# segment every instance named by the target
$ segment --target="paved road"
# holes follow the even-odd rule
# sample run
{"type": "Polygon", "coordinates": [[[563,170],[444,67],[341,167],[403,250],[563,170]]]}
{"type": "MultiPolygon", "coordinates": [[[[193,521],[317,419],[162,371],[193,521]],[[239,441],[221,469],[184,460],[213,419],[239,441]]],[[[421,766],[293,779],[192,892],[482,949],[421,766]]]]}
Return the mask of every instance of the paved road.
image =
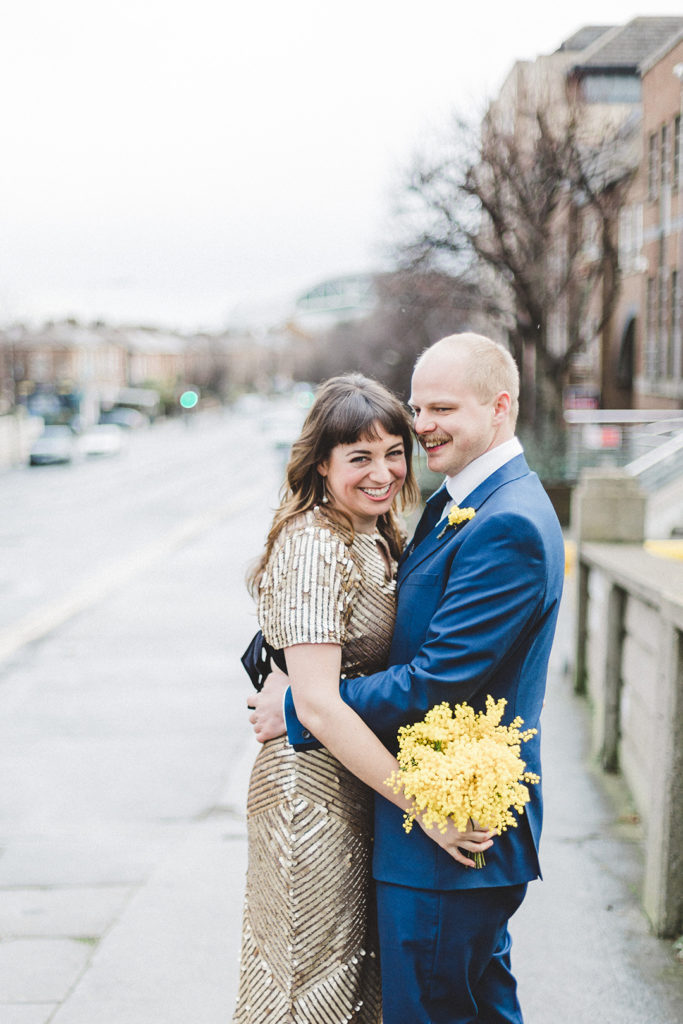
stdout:
{"type": "Polygon", "coordinates": [[[271,442],[272,419],[215,413],[200,415],[187,427],[178,419],[130,436],[124,455],[113,459],[90,459],[66,466],[21,468],[0,476],[0,659],[45,630],[50,614],[58,621],[89,605],[139,571],[146,562],[201,531],[249,499],[249,487],[258,486],[261,473],[272,483],[273,473],[279,473],[280,461],[271,442]]]}
{"type": "MultiPolygon", "coordinates": [[[[210,892],[214,933],[202,923],[201,949],[209,944],[215,970],[204,967],[195,977],[203,998],[212,984],[226,1000],[226,979],[234,970],[236,951],[226,952],[227,936],[236,934],[224,902],[231,891],[223,837],[242,836],[242,808],[225,803],[238,764],[254,759],[243,708],[247,684],[237,659],[256,625],[243,582],[247,564],[260,548],[274,502],[281,460],[257,422],[210,416],[190,431],[174,423],[137,439],[123,461],[8,474],[2,479],[3,539],[16,541],[2,566],[5,600],[0,628],[5,657],[0,669],[0,906],[0,1023],[66,1020],[81,996],[71,991],[83,973],[98,990],[82,1019],[114,1024],[127,1019],[126,999],[136,1020],[153,1020],[144,1008],[151,997],[163,1021],[196,1019],[169,984],[178,973],[173,955],[162,956],[155,974],[154,943],[146,929],[135,929],[143,944],[126,944],[130,965],[100,990],[100,972],[92,965],[116,944],[117,922],[142,900],[152,880],[193,835],[219,828],[222,884],[210,892]],[[166,1010],[161,989],[173,1005],[166,1010]]],[[[171,920],[159,928],[159,943],[172,937],[173,899],[164,907],[171,920]]],[[[189,950],[182,960],[190,977],[198,963],[189,950]]],[[[200,886],[209,869],[190,860],[200,886]]],[[[234,888],[242,885],[243,866],[234,888]]]]}
{"type": "MultiPolygon", "coordinates": [[[[237,659],[255,624],[242,582],[246,563],[261,545],[275,493],[280,463],[255,423],[209,420],[192,435],[171,429],[148,440],[165,451],[165,472],[157,474],[158,451],[146,472],[134,453],[126,479],[135,481],[110,523],[111,548],[84,513],[57,570],[38,581],[40,606],[54,608],[92,579],[94,589],[50,631],[24,644],[17,630],[33,612],[28,604],[1,625],[15,644],[0,669],[0,1024],[221,1024],[230,1020],[235,988],[246,846],[243,815],[246,780],[255,749],[243,712],[248,685],[237,659]]],[[[534,885],[514,925],[516,967],[528,1024],[679,1024],[683,1002],[683,981],[669,944],[652,939],[636,898],[642,864],[642,841],[618,790],[615,804],[587,767],[585,705],[573,699],[563,671],[571,630],[571,602],[567,602],[554,654],[545,722],[545,786],[548,810],[543,852],[545,882],[534,885]]],[[[39,477],[6,475],[14,496],[39,477]]],[[[61,536],[55,513],[42,519],[40,529],[61,536]]],[[[21,580],[14,563],[4,565],[6,586],[21,580]]],[[[24,536],[18,516],[11,526],[24,536]]]]}

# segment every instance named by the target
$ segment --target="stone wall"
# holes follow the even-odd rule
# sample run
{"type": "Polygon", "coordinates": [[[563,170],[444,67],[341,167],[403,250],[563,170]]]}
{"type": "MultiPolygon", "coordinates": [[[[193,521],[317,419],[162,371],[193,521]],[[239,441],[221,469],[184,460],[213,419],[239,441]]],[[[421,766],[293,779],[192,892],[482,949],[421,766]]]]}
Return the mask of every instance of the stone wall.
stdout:
{"type": "Polygon", "coordinates": [[[661,558],[645,551],[641,543],[634,543],[639,517],[643,522],[643,505],[630,477],[620,483],[616,474],[602,480],[595,475],[583,480],[576,493],[572,519],[585,533],[578,531],[578,585],[575,670],[576,688],[590,699],[593,715],[593,752],[606,772],[622,772],[646,831],[646,853],[642,902],[657,934],[672,937],[683,931],[683,562],[661,558]],[[628,535],[630,542],[599,539],[600,534],[628,535]]]}

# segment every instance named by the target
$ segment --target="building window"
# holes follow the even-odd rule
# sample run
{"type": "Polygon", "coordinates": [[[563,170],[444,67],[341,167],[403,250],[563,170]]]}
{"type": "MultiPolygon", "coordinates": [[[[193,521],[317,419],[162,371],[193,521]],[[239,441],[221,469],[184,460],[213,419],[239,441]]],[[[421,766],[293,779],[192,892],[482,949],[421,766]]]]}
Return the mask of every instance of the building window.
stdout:
{"type": "Polygon", "coordinates": [[[618,240],[618,255],[620,268],[625,272],[629,269],[630,258],[632,249],[632,224],[631,207],[625,207],[620,212],[619,217],[618,240]]]}
{"type": "Polygon", "coordinates": [[[678,282],[678,272],[672,269],[670,279],[669,313],[668,336],[666,367],[665,373],[667,377],[673,377],[678,339],[679,327],[678,298],[679,283],[678,282]]]}
{"type": "Polygon", "coordinates": [[[670,312],[671,328],[670,351],[670,373],[672,377],[679,379],[683,377],[683,340],[681,336],[681,291],[680,276],[678,270],[672,270],[671,277],[671,303],[670,312]]]}
{"type": "Polygon", "coordinates": [[[647,379],[652,379],[655,375],[656,353],[656,293],[655,280],[652,276],[647,279],[646,302],[646,316],[645,331],[644,374],[647,379]]]}
{"type": "Polygon", "coordinates": [[[642,102],[642,87],[639,75],[626,73],[621,74],[613,72],[602,73],[594,71],[583,76],[581,87],[582,96],[585,102],[602,104],[613,103],[621,104],[625,103],[632,104],[642,102]]]}
{"type": "Polygon", "coordinates": [[[653,201],[657,198],[658,175],[658,137],[657,133],[653,133],[649,136],[648,157],[648,200],[653,201]]]}
{"type": "Polygon", "coordinates": [[[672,180],[672,186],[674,190],[680,189],[680,139],[681,119],[679,114],[674,120],[673,135],[673,157],[672,180]]]}
{"type": "Polygon", "coordinates": [[[668,297],[668,286],[667,271],[665,267],[661,267],[658,274],[657,317],[657,331],[656,358],[654,371],[656,377],[662,377],[666,375],[667,363],[668,335],[667,301],[668,297]]]}
{"type": "Polygon", "coordinates": [[[664,124],[661,128],[660,165],[660,182],[662,190],[669,184],[669,177],[671,169],[670,144],[669,128],[668,124],[664,124]]]}
{"type": "Polygon", "coordinates": [[[621,342],[617,366],[617,387],[624,391],[631,392],[633,388],[635,345],[635,337],[636,321],[634,316],[629,321],[621,342]]]}
{"type": "Polygon", "coordinates": [[[633,239],[634,253],[638,263],[638,269],[642,271],[643,267],[642,246],[643,248],[643,203],[636,203],[633,208],[633,239]]]}
{"type": "Polygon", "coordinates": [[[625,273],[643,272],[644,262],[642,255],[643,233],[643,205],[639,203],[622,208],[619,215],[618,230],[618,256],[620,269],[625,273]]]}

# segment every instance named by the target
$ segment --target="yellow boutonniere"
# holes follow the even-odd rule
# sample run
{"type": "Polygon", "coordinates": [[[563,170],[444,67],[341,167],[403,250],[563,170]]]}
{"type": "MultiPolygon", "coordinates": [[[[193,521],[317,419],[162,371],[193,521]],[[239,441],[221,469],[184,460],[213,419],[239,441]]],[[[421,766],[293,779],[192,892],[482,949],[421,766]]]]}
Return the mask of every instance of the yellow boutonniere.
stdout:
{"type": "Polygon", "coordinates": [[[475,509],[471,507],[465,508],[461,508],[455,505],[449,512],[446,523],[443,528],[437,536],[437,540],[443,537],[448,527],[456,527],[462,523],[472,519],[475,515],[475,509]]]}

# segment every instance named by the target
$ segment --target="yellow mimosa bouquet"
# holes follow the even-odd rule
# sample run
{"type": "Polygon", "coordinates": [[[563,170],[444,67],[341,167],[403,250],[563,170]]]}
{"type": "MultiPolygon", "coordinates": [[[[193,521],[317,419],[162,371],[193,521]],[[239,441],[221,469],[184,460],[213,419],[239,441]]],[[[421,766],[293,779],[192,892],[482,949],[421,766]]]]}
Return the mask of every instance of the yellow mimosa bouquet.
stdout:
{"type": "MultiPolygon", "coordinates": [[[[409,833],[418,815],[427,829],[436,825],[444,833],[449,819],[460,832],[467,831],[473,821],[480,827],[500,833],[518,825],[512,810],[521,814],[530,798],[528,785],[539,782],[539,776],[525,770],[526,766],[521,757],[521,745],[537,732],[533,729],[521,731],[523,720],[517,716],[508,726],[500,724],[507,701],[486,696],[486,711],[475,712],[465,701],[452,707],[445,702],[432,708],[422,721],[399,729],[399,767],[385,783],[414,801],[414,806],[405,814],[404,829],[409,833]]],[[[484,864],[483,854],[476,854],[477,867],[484,864]]]]}

